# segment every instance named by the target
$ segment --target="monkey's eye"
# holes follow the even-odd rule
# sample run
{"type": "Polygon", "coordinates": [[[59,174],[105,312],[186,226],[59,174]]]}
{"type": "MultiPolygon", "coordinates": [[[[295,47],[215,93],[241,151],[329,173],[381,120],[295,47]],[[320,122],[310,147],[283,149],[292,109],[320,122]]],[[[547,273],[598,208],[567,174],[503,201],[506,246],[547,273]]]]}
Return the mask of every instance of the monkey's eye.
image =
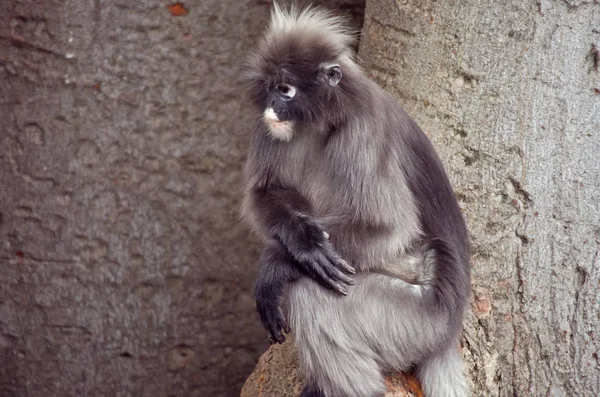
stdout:
{"type": "Polygon", "coordinates": [[[284,83],[281,83],[276,86],[277,91],[286,97],[290,98],[290,99],[294,97],[296,93],[296,89],[292,86],[284,83]]]}

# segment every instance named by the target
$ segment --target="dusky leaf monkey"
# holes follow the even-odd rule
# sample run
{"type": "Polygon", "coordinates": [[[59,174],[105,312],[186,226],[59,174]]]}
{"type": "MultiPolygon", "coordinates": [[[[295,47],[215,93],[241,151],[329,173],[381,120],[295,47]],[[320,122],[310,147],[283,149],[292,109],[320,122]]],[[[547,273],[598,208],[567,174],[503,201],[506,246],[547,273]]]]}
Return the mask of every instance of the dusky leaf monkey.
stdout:
{"type": "Polygon", "coordinates": [[[470,272],[467,228],[447,175],[430,141],[390,94],[366,77],[354,60],[350,47],[354,37],[341,18],[319,8],[283,8],[275,4],[269,29],[248,63],[245,75],[253,103],[262,114],[252,137],[245,173],[244,215],[265,241],[255,291],[258,312],[273,341],[282,343],[290,327],[308,381],[301,397],[381,397],[385,394],[384,372],[414,369],[427,397],[466,397],[469,391],[457,345],[470,292],[470,272]]]}

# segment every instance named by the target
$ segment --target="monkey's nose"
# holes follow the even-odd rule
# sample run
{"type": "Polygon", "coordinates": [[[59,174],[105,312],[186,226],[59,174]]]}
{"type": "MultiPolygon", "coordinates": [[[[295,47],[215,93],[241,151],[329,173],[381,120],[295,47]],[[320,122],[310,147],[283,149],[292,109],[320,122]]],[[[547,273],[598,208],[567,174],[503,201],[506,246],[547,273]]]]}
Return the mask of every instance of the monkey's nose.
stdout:
{"type": "Polygon", "coordinates": [[[272,109],[275,105],[275,99],[272,99],[270,102],[270,106],[272,109]]]}

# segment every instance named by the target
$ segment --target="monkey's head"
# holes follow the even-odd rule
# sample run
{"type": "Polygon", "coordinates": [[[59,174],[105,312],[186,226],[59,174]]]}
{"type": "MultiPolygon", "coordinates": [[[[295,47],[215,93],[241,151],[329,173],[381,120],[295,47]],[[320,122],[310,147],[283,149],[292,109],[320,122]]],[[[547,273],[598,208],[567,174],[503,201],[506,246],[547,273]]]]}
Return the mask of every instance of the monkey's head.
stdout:
{"type": "Polygon", "coordinates": [[[336,123],[343,112],[344,98],[349,95],[348,77],[359,68],[353,61],[350,46],[353,40],[353,34],[344,25],[343,19],[332,15],[327,11],[315,8],[308,8],[301,11],[294,8],[285,11],[275,3],[269,28],[255,53],[251,55],[244,75],[249,84],[251,96],[254,103],[263,113],[263,119],[273,137],[286,141],[292,139],[296,126],[301,124],[320,123],[336,123]]]}

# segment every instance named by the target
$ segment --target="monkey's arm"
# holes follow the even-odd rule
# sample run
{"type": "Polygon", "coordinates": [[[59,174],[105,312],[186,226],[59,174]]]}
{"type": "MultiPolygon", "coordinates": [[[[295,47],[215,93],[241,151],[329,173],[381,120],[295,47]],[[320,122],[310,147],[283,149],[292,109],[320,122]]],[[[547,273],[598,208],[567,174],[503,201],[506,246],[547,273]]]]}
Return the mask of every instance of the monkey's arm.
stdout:
{"type": "Polygon", "coordinates": [[[282,343],[286,340],[282,332],[289,333],[290,331],[281,309],[281,301],[287,284],[298,279],[301,275],[296,268],[292,265],[293,259],[279,241],[271,240],[264,249],[259,260],[259,267],[258,276],[255,283],[254,294],[256,301],[256,305],[262,324],[268,332],[269,339],[271,343],[282,343]]]}
{"type": "Polygon", "coordinates": [[[291,264],[304,274],[324,286],[335,290],[343,294],[347,293],[346,286],[354,283],[352,279],[342,272],[354,274],[354,269],[344,261],[334,249],[321,226],[310,216],[310,204],[300,193],[292,189],[262,187],[250,189],[247,195],[247,209],[251,213],[256,225],[267,237],[279,241],[292,258],[291,264]]]}

